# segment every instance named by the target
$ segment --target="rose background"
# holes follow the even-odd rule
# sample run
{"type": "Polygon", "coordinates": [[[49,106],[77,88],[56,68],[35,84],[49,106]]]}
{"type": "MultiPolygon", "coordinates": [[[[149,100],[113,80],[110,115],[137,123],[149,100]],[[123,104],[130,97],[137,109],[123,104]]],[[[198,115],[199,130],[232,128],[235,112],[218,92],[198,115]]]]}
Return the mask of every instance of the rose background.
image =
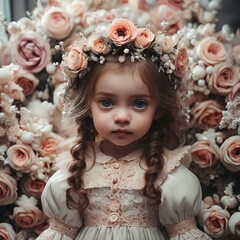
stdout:
{"type": "Polygon", "coordinates": [[[168,32],[171,36],[177,32],[185,35],[191,71],[191,79],[188,86],[192,93],[185,105],[189,115],[189,124],[187,144],[193,144],[192,153],[193,159],[189,167],[199,178],[203,191],[204,208],[198,219],[199,226],[214,239],[238,239],[240,235],[240,185],[239,180],[240,160],[240,37],[235,25],[234,32],[229,26],[217,27],[217,13],[225,6],[218,0],[160,0],[156,1],[136,0],[123,1],[119,0],[110,1],[58,0],[39,1],[31,13],[17,21],[7,22],[3,15],[1,18],[5,34],[0,40],[0,180],[0,238],[6,240],[11,239],[35,239],[48,225],[48,220],[44,215],[41,208],[40,196],[46,182],[56,168],[57,156],[62,151],[58,148],[64,139],[72,135],[70,130],[60,131],[62,108],[62,103],[59,94],[62,85],[65,81],[57,63],[61,63],[61,52],[57,47],[61,41],[65,51],[78,36],[78,32],[82,32],[87,36],[95,26],[107,20],[111,20],[117,17],[127,17],[140,24],[151,22],[157,29],[161,30],[161,21],[166,20],[170,24],[168,32]]]}

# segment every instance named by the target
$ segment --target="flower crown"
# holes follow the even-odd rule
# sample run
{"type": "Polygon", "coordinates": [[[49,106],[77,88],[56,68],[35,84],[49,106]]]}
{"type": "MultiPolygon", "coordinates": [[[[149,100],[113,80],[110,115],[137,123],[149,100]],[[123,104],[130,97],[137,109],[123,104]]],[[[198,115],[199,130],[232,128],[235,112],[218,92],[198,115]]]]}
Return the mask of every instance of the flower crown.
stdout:
{"type": "MultiPolygon", "coordinates": [[[[114,55],[118,57],[119,62],[124,62],[127,55],[130,56],[131,61],[146,59],[146,57],[150,58],[152,62],[156,63],[159,72],[161,71],[168,74],[171,83],[175,89],[178,87],[181,80],[186,72],[188,59],[187,52],[183,44],[182,36],[177,35],[171,36],[166,35],[164,30],[155,34],[147,27],[136,27],[133,22],[124,18],[116,18],[108,25],[96,27],[92,34],[86,38],[81,33],[79,38],[74,43],[63,55],[63,60],[61,64],[65,73],[69,79],[75,79],[77,76],[81,78],[85,74],[91,69],[91,65],[95,62],[103,64],[107,56],[114,55]]],[[[167,22],[161,23],[167,27],[167,22]]]]}

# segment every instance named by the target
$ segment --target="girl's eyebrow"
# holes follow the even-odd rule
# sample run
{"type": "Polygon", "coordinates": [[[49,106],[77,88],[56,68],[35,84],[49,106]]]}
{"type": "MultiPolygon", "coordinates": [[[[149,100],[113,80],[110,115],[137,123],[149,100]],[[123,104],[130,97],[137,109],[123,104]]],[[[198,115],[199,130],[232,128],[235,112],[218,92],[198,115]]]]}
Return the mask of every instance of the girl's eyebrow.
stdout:
{"type": "MultiPolygon", "coordinates": [[[[150,94],[141,93],[139,94],[130,95],[129,97],[134,98],[152,98],[150,94]]],[[[100,92],[96,92],[95,95],[100,95],[112,97],[116,97],[118,95],[113,93],[107,92],[102,91],[100,92]]]]}

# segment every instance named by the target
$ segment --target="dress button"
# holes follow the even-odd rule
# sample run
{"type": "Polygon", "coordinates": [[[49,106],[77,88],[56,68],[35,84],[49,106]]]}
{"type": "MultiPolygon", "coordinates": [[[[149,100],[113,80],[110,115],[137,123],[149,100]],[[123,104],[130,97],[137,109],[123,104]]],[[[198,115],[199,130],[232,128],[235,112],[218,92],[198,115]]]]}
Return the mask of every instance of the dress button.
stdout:
{"type": "Polygon", "coordinates": [[[110,214],[109,213],[108,220],[108,221],[112,223],[116,222],[119,218],[119,214],[115,212],[110,214]]]}
{"type": "Polygon", "coordinates": [[[114,184],[116,184],[118,182],[118,178],[117,177],[113,177],[112,182],[114,184]]]}
{"type": "Polygon", "coordinates": [[[119,210],[120,206],[119,202],[117,201],[112,201],[111,203],[110,201],[109,207],[111,211],[115,211],[119,210]]]}
{"type": "Polygon", "coordinates": [[[120,168],[120,164],[116,162],[114,165],[115,170],[116,169],[119,169],[120,168]]]}

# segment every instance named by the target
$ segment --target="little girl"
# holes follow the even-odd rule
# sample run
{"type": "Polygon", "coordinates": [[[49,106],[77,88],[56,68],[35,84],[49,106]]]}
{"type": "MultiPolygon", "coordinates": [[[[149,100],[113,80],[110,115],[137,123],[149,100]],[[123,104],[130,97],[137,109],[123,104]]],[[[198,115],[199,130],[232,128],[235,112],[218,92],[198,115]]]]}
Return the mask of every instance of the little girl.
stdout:
{"type": "Polygon", "coordinates": [[[87,39],[82,36],[75,42],[70,51],[64,54],[62,65],[68,78],[68,82],[64,97],[66,101],[65,118],[74,119],[77,126],[77,137],[71,149],[69,156],[47,183],[42,195],[42,203],[44,212],[50,219],[50,226],[36,239],[67,240],[73,239],[82,240],[136,240],[195,239],[204,240],[211,239],[196,227],[195,219],[202,206],[200,182],[181,162],[188,160],[189,156],[189,147],[180,146],[182,133],[179,101],[176,92],[180,88],[185,75],[187,55],[180,38],[171,38],[162,32],[155,35],[150,29],[137,27],[130,21],[126,19],[116,19],[107,26],[98,27],[87,39]]]}

